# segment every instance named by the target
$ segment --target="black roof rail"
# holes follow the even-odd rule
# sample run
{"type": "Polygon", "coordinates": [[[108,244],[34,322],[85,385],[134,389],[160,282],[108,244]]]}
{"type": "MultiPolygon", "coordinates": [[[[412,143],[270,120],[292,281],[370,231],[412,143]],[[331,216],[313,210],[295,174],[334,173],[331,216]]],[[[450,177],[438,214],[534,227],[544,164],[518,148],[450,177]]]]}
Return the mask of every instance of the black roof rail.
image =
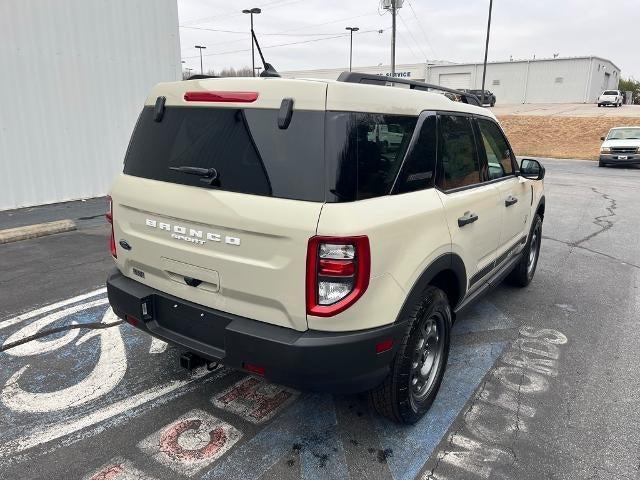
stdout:
{"type": "Polygon", "coordinates": [[[356,83],[386,86],[390,83],[408,84],[410,89],[426,91],[436,90],[455,95],[462,102],[472,105],[481,106],[479,99],[475,95],[465,92],[440,86],[417,81],[400,78],[371,74],[344,71],[340,75],[337,80],[341,82],[352,83],[356,83]]]}
{"type": "Polygon", "coordinates": [[[205,79],[209,78],[219,78],[221,77],[211,75],[195,74],[186,79],[189,80],[205,79]]]}

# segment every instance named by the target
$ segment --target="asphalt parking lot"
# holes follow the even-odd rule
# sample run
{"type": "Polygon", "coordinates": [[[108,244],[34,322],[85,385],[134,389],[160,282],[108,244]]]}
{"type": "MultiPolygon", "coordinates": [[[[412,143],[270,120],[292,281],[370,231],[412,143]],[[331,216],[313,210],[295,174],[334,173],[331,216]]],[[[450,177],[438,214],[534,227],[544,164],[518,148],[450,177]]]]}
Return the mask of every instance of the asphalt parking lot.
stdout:
{"type": "Polygon", "coordinates": [[[371,413],[363,397],[305,393],[270,384],[227,369],[184,371],[178,365],[180,350],[154,340],[116,319],[108,308],[103,284],[112,263],[107,252],[107,227],[89,221],[73,232],[0,246],[0,460],[0,478],[99,479],[223,478],[228,479],[346,478],[393,479],[515,478],[522,479],[640,478],[640,368],[640,246],[640,168],[598,168],[594,162],[542,160],[547,169],[546,186],[547,205],[540,262],[533,283],[524,291],[501,285],[455,324],[451,355],[443,386],[430,413],[415,426],[401,428],[371,413]],[[59,327],[58,332],[39,337],[43,331],[59,327]]]}

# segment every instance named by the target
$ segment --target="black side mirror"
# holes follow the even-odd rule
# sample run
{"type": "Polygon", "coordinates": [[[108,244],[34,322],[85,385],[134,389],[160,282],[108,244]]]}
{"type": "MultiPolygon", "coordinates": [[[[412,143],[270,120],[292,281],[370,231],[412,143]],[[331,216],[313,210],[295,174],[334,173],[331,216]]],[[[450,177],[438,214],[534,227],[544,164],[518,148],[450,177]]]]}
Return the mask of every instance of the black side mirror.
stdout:
{"type": "Polygon", "coordinates": [[[520,167],[520,176],[528,179],[537,180],[542,180],[545,175],[545,168],[537,160],[529,159],[522,159],[520,167]]]}
{"type": "Polygon", "coordinates": [[[603,142],[605,139],[605,137],[603,136],[600,138],[603,142]]]}

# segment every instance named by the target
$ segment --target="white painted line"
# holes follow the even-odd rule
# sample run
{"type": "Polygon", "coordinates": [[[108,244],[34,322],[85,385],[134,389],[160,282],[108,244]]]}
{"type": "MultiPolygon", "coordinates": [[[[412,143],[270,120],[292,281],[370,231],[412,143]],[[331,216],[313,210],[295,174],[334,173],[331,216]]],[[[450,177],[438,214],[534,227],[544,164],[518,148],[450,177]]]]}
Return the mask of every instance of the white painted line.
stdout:
{"type": "MultiPolygon", "coordinates": [[[[31,433],[25,436],[0,445],[0,458],[12,457],[18,453],[48,442],[59,439],[117,416],[126,413],[131,417],[145,410],[135,410],[139,407],[171,393],[194,382],[202,382],[201,378],[210,374],[205,368],[194,372],[192,377],[186,380],[175,380],[163,385],[153,387],[145,391],[122,400],[79,418],[61,423],[57,423],[34,429],[31,433]]],[[[215,371],[209,380],[226,375],[226,370],[220,369],[215,371]]],[[[100,433],[107,427],[103,425],[95,430],[92,434],[100,433]]],[[[55,446],[68,445],[74,441],[60,442],[55,446]]]]}
{"type": "Polygon", "coordinates": [[[0,330],[11,326],[21,322],[38,316],[68,305],[85,300],[94,296],[106,293],[106,289],[105,287],[74,297],[30,311],[4,321],[0,321],[0,330]]]}
{"type": "Polygon", "coordinates": [[[231,425],[201,410],[196,409],[189,412],[167,425],[140,442],[138,446],[143,452],[150,455],[161,464],[183,475],[192,476],[221,457],[227,451],[242,437],[242,433],[231,425]]]}
{"type": "MultiPolygon", "coordinates": [[[[94,337],[98,337],[100,341],[100,355],[95,367],[87,377],[71,386],[64,389],[48,392],[29,392],[22,389],[19,384],[20,378],[30,365],[23,366],[8,379],[0,394],[0,400],[7,407],[15,412],[45,413],[63,410],[85,404],[105,395],[115,388],[124,377],[127,367],[126,352],[119,328],[107,328],[92,331],[80,339],[77,344],[81,344],[94,337]]],[[[102,318],[102,323],[109,323],[118,320],[110,307],[102,318]]]]}
{"type": "Polygon", "coordinates": [[[152,337],[152,341],[149,349],[149,353],[152,354],[157,354],[165,352],[168,346],[169,345],[165,342],[155,337],[152,337]]]}
{"type": "MultiPolygon", "coordinates": [[[[4,345],[19,341],[25,338],[38,333],[42,329],[66,316],[72,315],[81,311],[107,304],[108,300],[106,297],[86,303],[80,303],[56,312],[29,323],[6,339],[4,345]]],[[[53,340],[36,340],[11,348],[5,352],[13,356],[29,356],[41,354],[61,348],[70,343],[80,334],[80,330],[74,329],[68,331],[60,337],[53,340]]],[[[113,321],[119,320],[114,316],[113,321]]]]}
{"type": "Polygon", "coordinates": [[[259,424],[267,421],[292,402],[298,395],[297,391],[277,385],[255,377],[246,377],[222,392],[214,396],[211,400],[214,406],[241,416],[245,420],[255,424],[259,424]]]}

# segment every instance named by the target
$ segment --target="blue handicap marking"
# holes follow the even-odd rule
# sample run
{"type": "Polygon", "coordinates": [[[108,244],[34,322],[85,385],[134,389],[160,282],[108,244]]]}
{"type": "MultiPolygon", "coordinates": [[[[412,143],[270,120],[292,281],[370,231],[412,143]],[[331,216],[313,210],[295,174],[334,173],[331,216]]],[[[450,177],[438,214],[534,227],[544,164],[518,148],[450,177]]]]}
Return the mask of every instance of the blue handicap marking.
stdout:
{"type": "Polygon", "coordinates": [[[343,445],[337,430],[337,421],[333,397],[328,394],[303,394],[296,402],[249,441],[236,448],[223,459],[210,471],[203,478],[257,479],[280,460],[288,457],[294,458],[295,453],[299,452],[302,479],[322,478],[327,479],[339,479],[348,478],[348,474],[343,445]]]}
{"type": "MultiPolygon", "coordinates": [[[[500,342],[466,345],[457,343],[455,337],[467,333],[511,328],[514,323],[492,304],[483,301],[456,322],[453,332],[452,346],[444,379],[436,399],[427,415],[416,424],[411,426],[398,425],[374,414],[372,418],[381,448],[391,450],[392,454],[387,457],[388,468],[395,479],[413,479],[433,452],[480,383],[505,348],[506,342],[500,342]]],[[[295,460],[299,452],[301,478],[306,479],[318,478],[327,479],[350,478],[341,436],[338,427],[335,406],[332,395],[302,394],[297,401],[248,441],[227,454],[202,478],[257,479],[277,463],[286,459],[295,460]]]]}
{"type": "Polygon", "coordinates": [[[398,425],[377,415],[374,420],[381,447],[392,451],[393,455],[388,458],[388,464],[394,480],[413,479],[433,452],[481,381],[503,351],[505,342],[471,346],[452,346],[446,372],[439,392],[430,410],[417,424],[410,426],[398,425]]]}

